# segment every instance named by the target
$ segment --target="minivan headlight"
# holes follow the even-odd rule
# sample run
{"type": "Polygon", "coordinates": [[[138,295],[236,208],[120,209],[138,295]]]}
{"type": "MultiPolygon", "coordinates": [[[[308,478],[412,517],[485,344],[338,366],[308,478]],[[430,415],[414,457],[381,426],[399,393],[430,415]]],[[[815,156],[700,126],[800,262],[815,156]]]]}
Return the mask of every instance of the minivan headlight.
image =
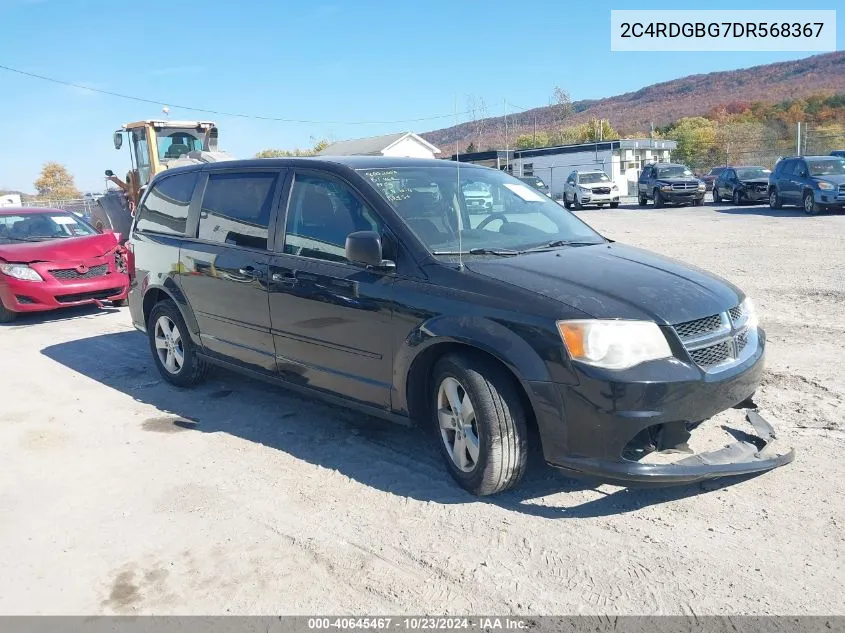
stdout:
{"type": "Polygon", "coordinates": [[[608,369],[626,369],[647,361],[671,357],[672,353],[665,336],[656,323],[644,321],[608,320],[563,320],[556,323],[564,344],[572,359],[591,365],[608,369]]]}
{"type": "Polygon", "coordinates": [[[24,264],[0,263],[0,272],[17,279],[32,281],[43,281],[42,277],[35,270],[24,264]]]}
{"type": "Polygon", "coordinates": [[[743,314],[745,315],[746,319],[745,324],[747,328],[754,329],[758,327],[759,323],[758,312],[757,314],[756,307],[750,297],[746,297],[742,303],[743,314]]]}

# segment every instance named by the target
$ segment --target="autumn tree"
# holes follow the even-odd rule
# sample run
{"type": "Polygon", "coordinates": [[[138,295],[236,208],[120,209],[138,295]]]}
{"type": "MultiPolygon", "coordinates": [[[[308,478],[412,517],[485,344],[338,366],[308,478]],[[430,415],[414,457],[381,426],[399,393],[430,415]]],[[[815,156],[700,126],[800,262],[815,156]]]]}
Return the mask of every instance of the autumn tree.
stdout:
{"type": "Polygon", "coordinates": [[[574,113],[574,108],[569,93],[559,86],[555,86],[553,90],[553,102],[552,109],[554,122],[559,131],[560,135],[563,136],[563,128],[565,121],[574,113]]]}
{"type": "Polygon", "coordinates": [[[677,147],[673,152],[673,158],[685,164],[696,167],[706,164],[711,151],[716,144],[716,131],[713,121],[703,117],[685,117],[678,120],[666,133],[667,138],[674,139],[677,143],[677,147]]]}
{"type": "Polygon", "coordinates": [[[255,154],[255,158],[269,158],[292,157],[302,157],[313,156],[326,149],[329,145],[328,139],[322,139],[315,142],[314,146],[310,149],[306,149],[296,148],[293,150],[271,149],[267,149],[260,151],[255,154]]]}
{"type": "Polygon", "coordinates": [[[39,178],[33,183],[36,189],[40,198],[55,200],[65,200],[69,199],[80,198],[82,194],[76,187],[73,176],[69,172],[66,167],[56,162],[48,162],[43,165],[39,178]]]}
{"type": "Polygon", "coordinates": [[[515,147],[518,149],[526,149],[544,147],[549,146],[550,142],[549,135],[545,132],[539,131],[535,134],[531,133],[518,136],[515,141],[515,147]]]}

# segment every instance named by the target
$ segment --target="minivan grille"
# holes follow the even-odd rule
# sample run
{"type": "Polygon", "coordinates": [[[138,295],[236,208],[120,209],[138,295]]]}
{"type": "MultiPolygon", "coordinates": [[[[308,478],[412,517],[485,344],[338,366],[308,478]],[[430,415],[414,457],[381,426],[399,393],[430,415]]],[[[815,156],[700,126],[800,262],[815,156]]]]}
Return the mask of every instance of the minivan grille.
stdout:
{"type": "Polygon", "coordinates": [[[691,357],[695,363],[704,369],[706,369],[724,362],[731,357],[731,347],[729,342],[723,342],[712,346],[698,349],[690,352],[691,357]]]}
{"type": "Polygon", "coordinates": [[[746,325],[743,305],[739,304],[726,312],[674,325],[674,329],[693,362],[705,372],[715,372],[739,362],[741,355],[752,340],[756,346],[756,330],[753,337],[746,325]]]}
{"type": "Polygon", "coordinates": [[[719,314],[675,325],[674,328],[682,340],[694,338],[713,332],[718,331],[722,326],[721,318],[719,314]]]}

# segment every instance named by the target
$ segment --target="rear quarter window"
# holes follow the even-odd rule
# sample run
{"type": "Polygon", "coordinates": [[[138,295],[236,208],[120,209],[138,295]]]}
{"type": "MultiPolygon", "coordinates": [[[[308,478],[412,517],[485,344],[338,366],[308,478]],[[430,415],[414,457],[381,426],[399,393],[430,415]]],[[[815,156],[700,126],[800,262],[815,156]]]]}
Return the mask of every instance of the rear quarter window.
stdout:
{"type": "Polygon", "coordinates": [[[137,212],[138,218],[135,227],[137,231],[179,235],[185,235],[189,207],[198,176],[196,171],[168,176],[155,183],[137,212]]]}

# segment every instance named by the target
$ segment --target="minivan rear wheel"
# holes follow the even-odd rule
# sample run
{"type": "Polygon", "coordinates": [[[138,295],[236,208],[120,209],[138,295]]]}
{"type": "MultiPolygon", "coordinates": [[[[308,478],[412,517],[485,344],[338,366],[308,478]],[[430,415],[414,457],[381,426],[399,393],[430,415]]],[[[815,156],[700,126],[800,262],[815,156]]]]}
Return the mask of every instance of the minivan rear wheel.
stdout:
{"type": "Polygon", "coordinates": [[[150,347],[157,367],[163,378],[172,384],[182,387],[191,387],[202,381],[208,373],[209,366],[197,353],[179,309],[171,300],[158,302],[153,308],[148,319],[147,330],[150,347]]]}
{"type": "Polygon", "coordinates": [[[440,449],[448,470],[457,483],[473,494],[483,496],[494,494],[515,486],[524,475],[527,463],[527,429],[524,411],[512,381],[504,371],[490,362],[482,362],[477,356],[461,353],[445,355],[436,364],[433,371],[433,424],[440,449]]]}

